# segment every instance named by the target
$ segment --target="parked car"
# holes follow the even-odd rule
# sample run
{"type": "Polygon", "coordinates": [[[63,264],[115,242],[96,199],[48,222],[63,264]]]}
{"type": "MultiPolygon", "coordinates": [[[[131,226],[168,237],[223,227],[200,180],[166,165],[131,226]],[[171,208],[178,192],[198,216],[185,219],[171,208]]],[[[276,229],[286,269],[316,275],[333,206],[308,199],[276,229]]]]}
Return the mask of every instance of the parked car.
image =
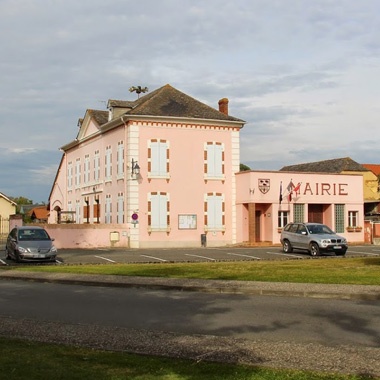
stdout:
{"type": "Polygon", "coordinates": [[[53,240],[44,228],[40,227],[35,227],[23,226],[21,227],[17,227],[12,229],[7,238],[6,247],[6,258],[15,260],[17,262],[50,261],[55,261],[57,254],[57,249],[53,244],[53,240]]]}
{"type": "Polygon", "coordinates": [[[309,252],[311,256],[317,256],[322,253],[333,252],[337,255],[344,256],[348,248],[347,240],[343,236],[339,236],[326,225],[318,223],[288,223],[281,232],[281,237],[280,239],[285,253],[289,253],[293,251],[293,249],[305,250],[309,252]]]}

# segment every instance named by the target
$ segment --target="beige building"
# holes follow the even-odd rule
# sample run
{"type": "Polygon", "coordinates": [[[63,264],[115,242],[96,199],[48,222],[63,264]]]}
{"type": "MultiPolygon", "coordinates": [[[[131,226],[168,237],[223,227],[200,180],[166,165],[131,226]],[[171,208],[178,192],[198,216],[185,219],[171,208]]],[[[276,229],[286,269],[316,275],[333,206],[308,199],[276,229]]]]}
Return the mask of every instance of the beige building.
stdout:
{"type": "Polygon", "coordinates": [[[0,218],[3,219],[9,219],[10,215],[12,215],[16,213],[16,208],[17,204],[2,193],[0,193],[0,218]]]}
{"type": "Polygon", "coordinates": [[[17,204],[2,193],[0,193],[0,244],[4,244],[7,234],[8,236],[9,228],[10,224],[9,223],[10,216],[15,214],[16,212],[16,208],[17,204]]]}

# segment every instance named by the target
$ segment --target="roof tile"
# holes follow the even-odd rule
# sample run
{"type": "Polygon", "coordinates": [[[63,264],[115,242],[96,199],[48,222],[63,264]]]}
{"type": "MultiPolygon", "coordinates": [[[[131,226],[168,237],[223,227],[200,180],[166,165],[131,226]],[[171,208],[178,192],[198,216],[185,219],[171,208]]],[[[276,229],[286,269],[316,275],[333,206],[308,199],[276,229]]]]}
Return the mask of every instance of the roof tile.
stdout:
{"type": "Polygon", "coordinates": [[[353,160],[349,156],[344,158],[333,159],[315,162],[301,164],[286,166],[280,169],[280,171],[299,172],[308,172],[331,173],[341,173],[345,171],[355,171],[360,172],[369,171],[369,170],[353,160]]]}

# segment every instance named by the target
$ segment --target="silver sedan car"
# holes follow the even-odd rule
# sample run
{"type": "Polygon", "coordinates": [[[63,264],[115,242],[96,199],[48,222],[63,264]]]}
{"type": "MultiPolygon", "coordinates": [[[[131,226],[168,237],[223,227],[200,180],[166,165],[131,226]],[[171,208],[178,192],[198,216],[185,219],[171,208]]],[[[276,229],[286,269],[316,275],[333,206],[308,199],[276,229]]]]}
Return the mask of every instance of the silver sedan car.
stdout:
{"type": "Polygon", "coordinates": [[[44,228],[35,226],[22,226],[20,227],[16,227],[12,229],[8,236],[6,244],[6,255],[7,259],[12,259],[19,262],[55,261],[57,254],[57,250],[53,243],[53,240],[49,235],[44,228]]]}

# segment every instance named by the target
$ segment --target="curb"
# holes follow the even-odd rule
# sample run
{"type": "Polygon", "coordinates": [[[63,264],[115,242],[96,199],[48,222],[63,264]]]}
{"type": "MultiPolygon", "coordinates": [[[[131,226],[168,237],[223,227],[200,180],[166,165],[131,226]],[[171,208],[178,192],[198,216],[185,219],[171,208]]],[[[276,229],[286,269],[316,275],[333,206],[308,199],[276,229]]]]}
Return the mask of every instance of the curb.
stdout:
{"type": "Polygon", "coordinates": [[[189,291],[222,294],[232,294],[264,296],[301,297],[325,299],[358,300],[375,301],[380,301],[380,286],[360,285],[344,285],[314,284],[259,282],[216,280],[190,279],[185,279],[149,277],[132,277],[112,275],[84,275],[57,273],[27,272],[16,271],[0,271],[0,279],[7,280],[18,280],[38,282],[68,284],[88,286],[99,286],[133,288],[139,288],[159,290],[189,291]]]}

